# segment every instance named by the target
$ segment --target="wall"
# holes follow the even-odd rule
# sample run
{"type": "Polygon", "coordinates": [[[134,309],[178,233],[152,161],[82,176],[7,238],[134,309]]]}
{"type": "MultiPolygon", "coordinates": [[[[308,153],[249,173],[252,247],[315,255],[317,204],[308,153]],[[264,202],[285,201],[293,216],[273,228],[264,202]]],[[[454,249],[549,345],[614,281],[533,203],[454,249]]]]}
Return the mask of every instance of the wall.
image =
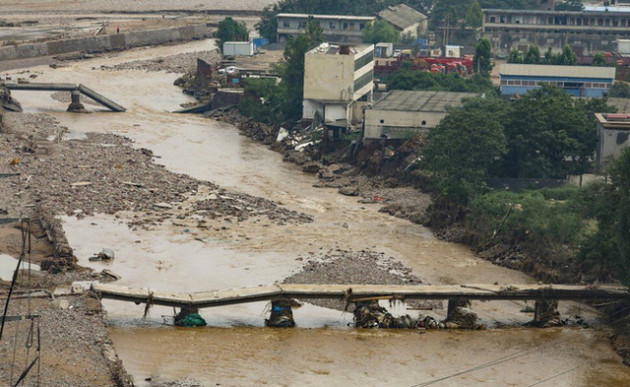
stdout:
{"type": "Polygon", "coordinates": [[[365,138],[380,138],[383,133],[387,134],[389,139],[397,139],[408,138],[411,134],[427,132],[429,128],[436,127],[445,116],[447,112],[426,112],[404,111],[397,111],[373,109],[367,109],[365,112],[365,138]]]}
{"type": "Polygon", "coordinates": [[[597,157],[598,166],[604,164],[611,159],[618,157],[623,149],[624,148],[630,146],[630,130],[604,129],[602,125],[598,124],[598,135],[599,139],[597,157]]]}
{"type": "Polygon", "coordinates": [[[43,43],[34,43],[15,46],[0,46],[0,61],[48,56],[80,51],[97,52],[124,49],[141,46],[156,45],[172,42],[208,38],[212,36],[212,29],[206,24],[197,24],[192,26],[164,29],[128,32],[119,34],[51,41],[43,43]]]}
{"type": "Polygon", "coordinates": [[[304,93],[304,99],[308,99],[332,101],[341,101],[350,102],[353,96],[352,95],[354,78],[354,55],[349,55],[307,54],[305,60],[304,93]]]}

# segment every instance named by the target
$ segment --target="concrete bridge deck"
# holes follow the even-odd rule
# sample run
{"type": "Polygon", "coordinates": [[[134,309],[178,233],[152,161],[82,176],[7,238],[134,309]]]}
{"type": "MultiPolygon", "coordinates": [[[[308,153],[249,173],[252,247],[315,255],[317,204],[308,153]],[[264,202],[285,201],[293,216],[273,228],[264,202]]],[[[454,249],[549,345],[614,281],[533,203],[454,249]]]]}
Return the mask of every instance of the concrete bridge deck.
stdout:
{"type": "Polygon", "coordinates": [[[194,293],[177,293],[165,292],[144,288],[132,288],[109,284],[93,283],[91,289],[103,298],[176,307],[186,307],[203,308],[271,300],[279,298],[316,299],[337,299],[352,302],[373,298],[409,300],[525,300],[548,301],[571,300],[579,301],[594,300],[617,300],[630,299],[628,288],[614,285],[589,286],[571,285],[448,285],[327,285],[281,284],[249,288],[231,289],[194,293]]]}
{"type": "Polygon", "coordinates": [[[92,99],[96,102],[115,112],[124,112],[127,110],[122,106],[120,105],[82,84],[60,83],[4,83],[5,87],[10,90],[48,91],[59,92],[69,92],[73,94],[73,100],[74,102],[75,95],[82,94],[92,99]]]}

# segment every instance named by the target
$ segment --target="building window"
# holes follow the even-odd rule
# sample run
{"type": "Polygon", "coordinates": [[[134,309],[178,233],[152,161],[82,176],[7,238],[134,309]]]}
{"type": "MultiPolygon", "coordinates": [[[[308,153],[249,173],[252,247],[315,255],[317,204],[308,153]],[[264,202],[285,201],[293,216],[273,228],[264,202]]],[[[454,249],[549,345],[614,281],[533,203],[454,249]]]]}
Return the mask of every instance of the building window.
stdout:
{"type": "Polygon", "coordinates": [[[493,16],[491,16],[490,19],[490,23],[494,23],[496,22],[496,18],[493,16]]]}
{"type": "Polygon", "coordinates": [[[329,29],[335,29],[336,27],[336,23],[331,23],[333,22],[329,23],[329,29]]]}
{"type": "Polygon", "coordinates": [[[359,25],[359,29],[362,30],[365,28],[365,23],[360,23],[359,25]]]}
{"type": "Polygon", "coordinates": [[[284,23],[283,21],[283,26],[284,28],[288,28],[290,27],[290,23],[285,21],[284,23]]]}
{"type": "Polygon", "coordinates": [[[302,29],[305,28],[306,28],[306,22],[302,21],[303,22],[299,22],[299,24],[298,28],[302,29]]]}
{"type": "Polygon", "coordinates": [[[373,81],[373,73],[370,71],[362,76],[355,80],[354,85],[354,90],[355,92],[359,90],[373,81]]]}
{"type": "Polygon", "coordinates": [[[373,62],[373,51],[370,51],[370,52],[359,58],[355,60],[355,64],[354,69],[356,71],[360,69],[373,62]]]}
{"type": "Polygon", "coordinates": [[[427,122],[424,120],[420,123],[424,126],[424,124],[425,126],[427,122]]]}
{"type": "Polygon", "coordinates": [[[348,28],[348,24],[349,23],[345,22],[343,24],[343,30],[347,30],[348,28]]]}

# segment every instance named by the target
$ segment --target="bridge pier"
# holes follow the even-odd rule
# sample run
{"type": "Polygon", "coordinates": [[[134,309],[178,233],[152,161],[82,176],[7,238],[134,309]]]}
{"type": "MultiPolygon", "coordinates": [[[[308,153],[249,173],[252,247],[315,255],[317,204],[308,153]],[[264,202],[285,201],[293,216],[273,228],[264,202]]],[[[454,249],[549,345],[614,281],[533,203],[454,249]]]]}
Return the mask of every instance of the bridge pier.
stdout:
{"type": "Polygon", "coordinates": [[[558,301],[554,300],[549,301],[545,300],[536,300],[535,302],[534,319],[532,325],[541,327],[546,326],[558,325],[561,323],[560,318],[560,314],[557,310],[558,305],[558,301]]]}
{"type": "Polygon", "coordinates": [[[293,304],[291,299],[286,298],[280,298],[271,301],[271,313],[269,319],[265,319],[265,325],[269,327],[295,327],[295,322],[293,318],[292,307],[293,304]]]}
{"type": "Polygon", "coordinates": [[[76,90],[71,91],[71,102],[67,110],[69,112],[85,112],[85,108],[83,104],[82,104],[80,100],[81,98],[81,94],[80,92],[77,88],[76,90]]]}
{"type": "Polygon", "coordinates": [[[191,306],[182,306],[179,313],[174,317],[174,326],[196,327],[201,326],[207,326],[206,322],[198,313],[198,308],[191,306]]]}
{"type": "Polygon", "coordinates": [[[447,321],[455,318],[457,313],[457,309],[458,307],[462,307],[466,308],[470,306],[470,302],[468,299],[462,298],[453,298],[448,300],[447,313],[447,321]]]}

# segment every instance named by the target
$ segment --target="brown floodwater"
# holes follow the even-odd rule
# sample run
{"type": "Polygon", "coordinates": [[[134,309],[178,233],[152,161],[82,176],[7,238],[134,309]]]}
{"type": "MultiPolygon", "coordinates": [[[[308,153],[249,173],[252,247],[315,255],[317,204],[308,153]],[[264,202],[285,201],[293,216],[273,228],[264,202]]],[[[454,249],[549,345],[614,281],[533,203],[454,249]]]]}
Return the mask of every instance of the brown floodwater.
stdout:
{"type": "MultiPolygon", "coordinates": [[[[229,224],[228,230],[199,230],[167,223],[150,230],[130,230],[125,223],[132,215],[120,213],[120,218],[103,215],[82,219],[63,217],[65,231],[81,263],[100,271],[105,267],[122,276],[119,285],[187,292],[275,283],[300,270],[304,259],[333,249],[381,251],[408,266],[427,283],[535,283],[525,274],[497,266],[475,256],[467,247],[438,240],[426,228],[378,212],[378,205],[358,203],[356,198],[341,196],[331,189],[314,189],[315,178],[282,161],[280,155],[239,135],[233,126],[195,116],[168,113],[191,99],[172,86],[175,74],[135,71],[100,71],[98,66],[212,48],[212,42],[202,41],[181,45],[134,50],[78,63],[56,70],[45,67],[32,68],[40,82],[81,82],[128,108],[127,114],[113,114],[88,104],[91,114],[62,113],[66,106],[44,93],[14,92],[28,112],[48,112],[69,128],[71,137],[80,138],[85,132],[105,132],[127,136],[135,141],[134,146],[151,149],[165,167],[230,189],[275,200],[288,208],[314,216],[312,224],[278,226],[264,220],[229,224]],[[104,246],[115,250],[116,258],[112,263],[90,262],[86,259],[104,246]]],[[[144,306],[105,300],[112,340],[125,366],[141,386],[145,378],[194,379],[205,385],[430,385],[515,385],[619,386],[630,385],[630,369],[622,365],[608,339],[609,331],[601,324],[595,311],[579,303],[561,303],[561,312],[582,315],[595,328],[493,329],[482,331],[432,331],[422,335],[415,331],[371,331],[346,328],[352,317],[342,312],[306,304],[294,312],[298,329],[264,329],[266,302],[201,310],[211,328],[183,329],[162,325],[162,315],[172,314],[172,310],[155,306],[143,320],[144,306]]],[[[521,312],[524,302],[474,302],[472,308],[491,329],[497,322],[516,326],[532,318],[521,312]]],[[[393,309],[393,313],[407,313],[403,304],[393,309]]],[[[444,317],[443,309],[430,312],[437,318],[444,317]]]]}

